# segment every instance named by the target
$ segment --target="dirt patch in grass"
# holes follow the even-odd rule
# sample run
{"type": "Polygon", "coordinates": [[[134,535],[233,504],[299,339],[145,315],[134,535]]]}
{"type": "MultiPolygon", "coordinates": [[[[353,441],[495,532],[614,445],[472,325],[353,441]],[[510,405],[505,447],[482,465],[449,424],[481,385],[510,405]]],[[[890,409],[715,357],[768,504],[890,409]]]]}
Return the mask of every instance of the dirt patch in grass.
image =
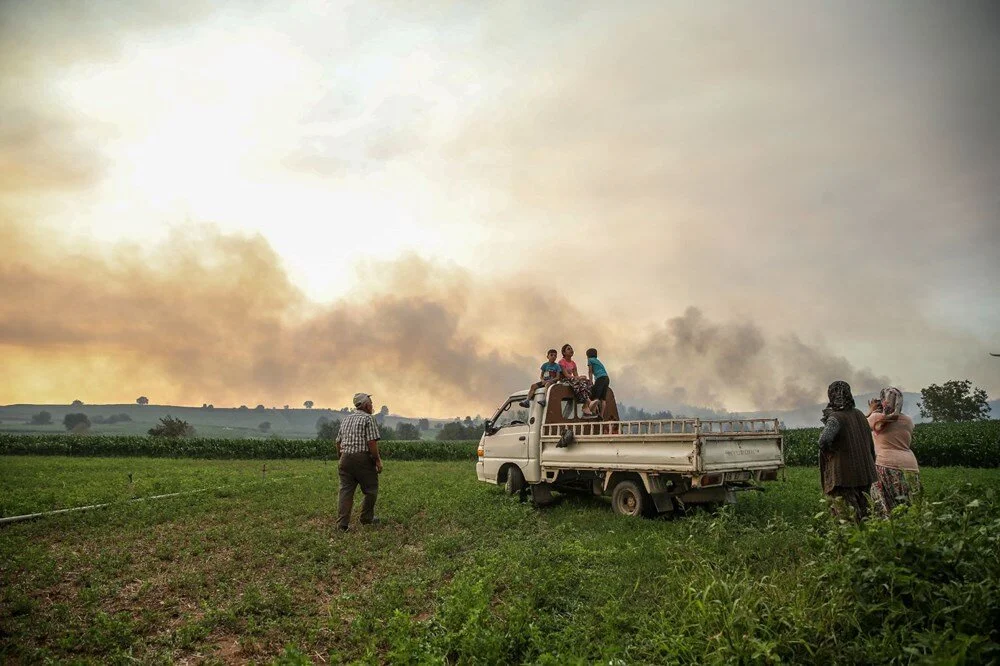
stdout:
{"type": "Polygon", "coordinates": [[[246,657],[243,653],[239,636],[231,633],[214,633],[209,636],[208,643],[213,645],[212,652],[214,657],[218,659],[225,664],[241,664],[246,662],[246,657]]]}

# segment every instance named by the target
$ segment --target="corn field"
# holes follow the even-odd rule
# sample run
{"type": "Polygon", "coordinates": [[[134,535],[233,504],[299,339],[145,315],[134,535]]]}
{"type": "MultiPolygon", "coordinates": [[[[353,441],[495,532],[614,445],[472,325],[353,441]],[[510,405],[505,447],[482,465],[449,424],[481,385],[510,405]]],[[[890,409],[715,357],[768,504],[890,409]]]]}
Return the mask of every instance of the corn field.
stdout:
{"type": "MultiPolygon", "coordinates": [[[[41,435],[0,434],[0,455],[122,456],[219,459],[321,459],[336,457],[333,442],[313,439],[292,439],[160,438],[146,436],[45,434],[41,435]]],[[[916,425],[913,441],[913,450],[921,466],[1000,467],[1000,420],[962,423],[930,423],[916,425]]],[[[379,446],[384,458],[399,460],[471,460],[475,458],[477,441],[388,441],[379,446]]],[[[811,466],[817,463],[818,428],[789,429],[783,432],[786,464],[793,466],[811,466]]]]}

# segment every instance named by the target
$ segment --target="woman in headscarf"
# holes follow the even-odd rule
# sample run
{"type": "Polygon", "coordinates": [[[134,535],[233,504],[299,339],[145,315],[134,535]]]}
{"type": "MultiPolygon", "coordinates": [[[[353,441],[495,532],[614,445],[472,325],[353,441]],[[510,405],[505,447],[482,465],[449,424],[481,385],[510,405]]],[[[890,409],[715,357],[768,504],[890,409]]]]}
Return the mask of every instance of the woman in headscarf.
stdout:
{"type": "Polygon", "coordinates": [[[856,408],[849,384],[843,381],[835,381],[828,388],[829,403],[823,411],[822,421],[825,426],[819,437],[819,462],[823,489],[826,495],[834,500],[831,507],[835,516],[843,516],[844,504],[852,510],[854,519],[859,522],[868,515],[868,493],[877,477],[875,467],[875,453],[871,430],[864,414],[856,408]]]}
{"type": "Polygon", "coordinates": [[[876,512],[883,517],[888,517],[897,505],[910,503],[914,494],[920,492],[919,465],[910,447],[914,425],[910,417],[902,413],[903,399],[901,391],[895,387],[883,388],[878,399],[869,401],[868,421],[873,432],[876,455],[875,463],[877,478],[871,487],[871,498],[876,512]]]}

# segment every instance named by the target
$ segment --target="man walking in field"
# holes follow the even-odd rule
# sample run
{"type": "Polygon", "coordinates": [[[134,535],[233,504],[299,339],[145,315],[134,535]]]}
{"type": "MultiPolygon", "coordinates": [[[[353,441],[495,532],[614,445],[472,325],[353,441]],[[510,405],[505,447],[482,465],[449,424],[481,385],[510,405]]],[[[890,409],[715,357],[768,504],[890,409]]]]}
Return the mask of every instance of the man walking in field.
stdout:
{"type": "Polygon", "coordinates": [[[340,480],[338,526],[341,531],[348,531],[356,487],[360,485],[364,497],[360,519],[361,524],[377,524],[378,519],[373,515],[378,491],[378,475],[383,469],[378,447],[380,433],[374,417],[371,396],[365,393],[355,393],[353,400],[356,409],[343,420],[336,438],[339,460],[339,476],[340,480]]]}

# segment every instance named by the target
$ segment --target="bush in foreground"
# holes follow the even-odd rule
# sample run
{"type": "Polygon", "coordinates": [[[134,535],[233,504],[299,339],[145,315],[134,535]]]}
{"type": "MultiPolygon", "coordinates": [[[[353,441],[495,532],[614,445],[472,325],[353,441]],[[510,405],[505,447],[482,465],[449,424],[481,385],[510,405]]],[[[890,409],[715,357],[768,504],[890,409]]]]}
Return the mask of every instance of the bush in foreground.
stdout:
{"type": "Polygon", "coordinates": [[[788,526],[777,523],[751,526],[730,510],[707,521],[689,520],[691,531],[706,530],[696,538],[711,556],[680,558],[684,571],[650,568],[655,554],[636,555],[635,570],[657,575],[623,583],[619,557],[629,557],[613,548],[589,552],[557,538],[536,545],[536,558],[529,571],[510,567],[507,553],[483,552],[441,592],[433,619],[427,624],[397,612],[377,628],[388,640],[389,661],[405,657],[415,662],[550,663],[619,663],[607,654],[628,655],[628,663],[890,663],[898,661],[926,663],[994,663],[1000,656],[1000,521],[994,501],[955,494],[946,500],[899,511],[893,521],[871,521],[862,530],[851,524],[834,522],[826,511],[818,515],[798,561],[780,576],[759,575],[754,553],[717,551],[714,541],[744,540],[751,531],[763,541],[780,538],[788,526]],[[579,577],[588,579],[588,589],[580,590],[579,577]]]}

